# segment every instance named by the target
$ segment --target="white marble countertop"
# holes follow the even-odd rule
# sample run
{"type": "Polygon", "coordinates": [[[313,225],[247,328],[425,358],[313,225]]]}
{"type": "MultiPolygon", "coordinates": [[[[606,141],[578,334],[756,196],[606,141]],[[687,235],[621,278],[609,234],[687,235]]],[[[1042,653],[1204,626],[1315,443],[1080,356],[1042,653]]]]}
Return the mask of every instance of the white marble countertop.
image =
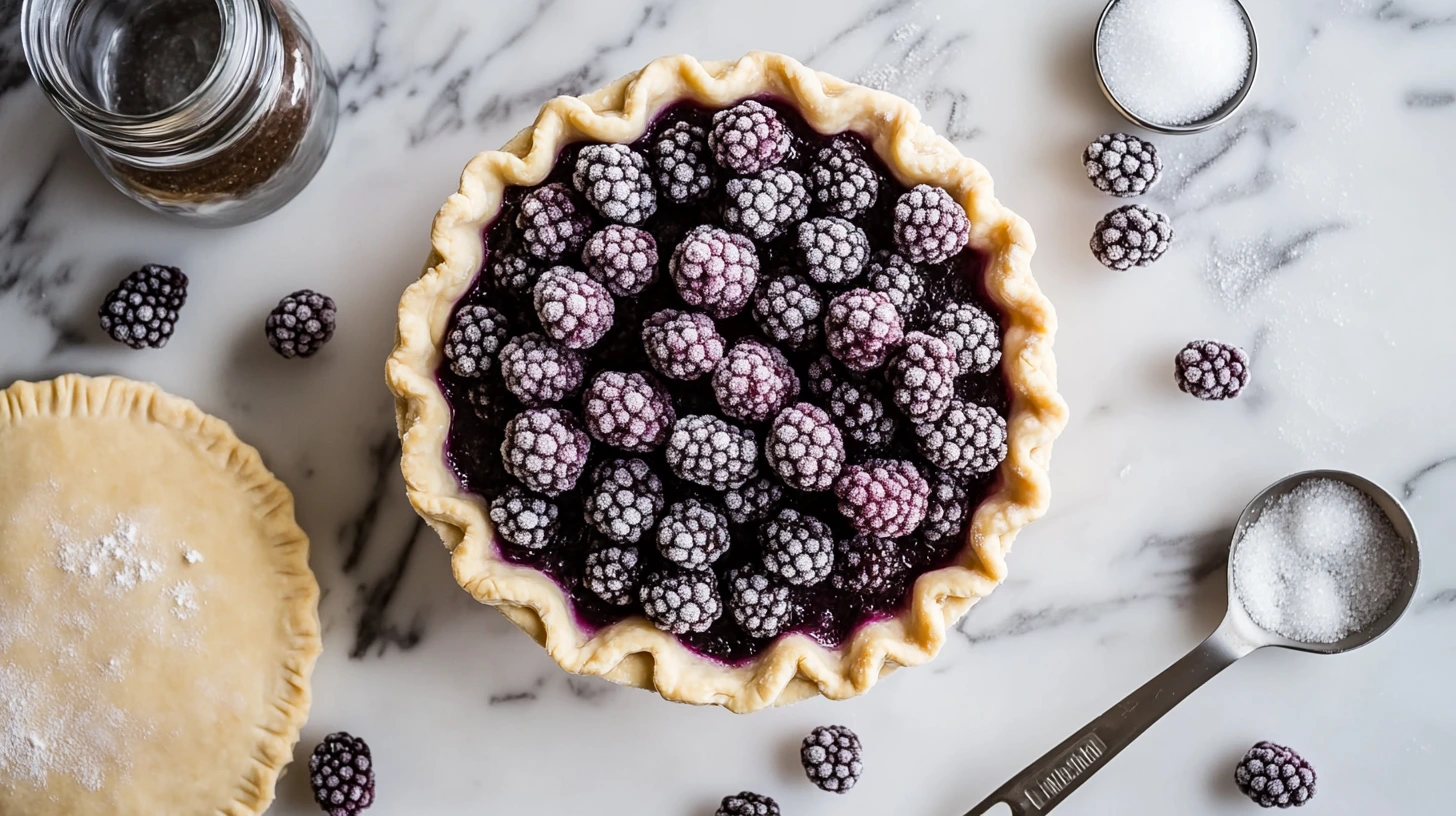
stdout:
{"type": "MultiPolygon", "coordinates": [[[[322,587],[325,647],[300,756],[324,733],[345,728],[371,740],[381,781],[374,814],[710,814],[721,795],[747,788],[776,796],[787,814],[959,814],[1032,759],[1197,643],[1221,617],[1227,533],[1242,504],[1269,481],[1294,470],[1326,465],[1360,471],[1403,496],[1424,537],[1426,572],[1412,615],[1370,649],[1332,659],[1262,651],[1213,681],[1145,735],[1065,805],[1066,814],[1252,814],[1230,780],[1235,759],[1265,737],[1301,749],[1321,774],[1312,814],[1439,812],[1451,808],[1446,782],[1456,750],[1456,709],[1449,692],[1456,669],[1456,470],[1453,195],[1456,185],[1456,4],[1449,0],[1251,0],[1262,47],[1258,86],[1238,118],[1202,136],[1159,138],[1168,176],[1148,203],[1173,217],[1178,242],[1156,267],[1117,275],[1099,267],[1085,246],[1094,221],[1115,204],[1083,181],[1078,152],[1095,135],[1124,125],[1097,92],[1088,62],[1098,0],[801,2],[299,0],[339,71],[345,111],[331,157],[314,183],[287,209],[254,225],[203,232],[156,218],[108,188],[22,70],[10,0],[0,13],[0,237],[0,378],[78,371],[148,378],[230,420],[294,489],[322,587]],[[921,105],[927,120],[993,171],[1002,200],[1033,222],[1040,243],[1035,273],[1062,318],[1057,353],[1072,422],[1056,449],[1053,511],[1018,540],[1008,584],[971,612],[934,664],[891,676],[866,697],[842,704],[820,700],[746,717],[668,704],[652,695],[566,675],[522,633],[455,587],[444,550],[403,501],[390,399],[381,381],[398,297],[425,257],[429,221],[472,153],[501,145],[553,93],[587,91],[666,52],[731,58],[751,49],[781,50],[828,71],[901,93],[921,105]],[[177,337],[165,351],[138,353],[106,341],[95,325],[95,306],[117,278],[145,261],[180,265],[194,281],[177,337]],[[261,338],[262,317],[280,295],[305,286],[332,293],[341,307],[340,333],[322,355],[304,364],[276,359],[261,338]],[[1185,341],[1206,335],[1243,344],[1253,353],[1254,385],[1235,404],[1202,404],[1177,392],[1170,358],[1185,341]],[[816,791],[797,768],[797,742],[814,724],[848,723],[867,743],[864,781],[843,799],[816,791]]],[[[315,814],[301,772],[282,782],[275,814],[315,814]]]]}

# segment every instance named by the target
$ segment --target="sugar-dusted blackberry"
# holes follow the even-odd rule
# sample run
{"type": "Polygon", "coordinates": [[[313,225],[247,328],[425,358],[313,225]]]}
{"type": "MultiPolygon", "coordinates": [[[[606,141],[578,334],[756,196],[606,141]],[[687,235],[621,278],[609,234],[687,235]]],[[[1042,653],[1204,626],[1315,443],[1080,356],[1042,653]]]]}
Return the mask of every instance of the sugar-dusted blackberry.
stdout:
{"type": "Polygon", "coordinates": [[[925,474],[930,487],[926,515],[919,532],[927,541],[938,542],[960,535],[964,531],[969,510],[967,493],[955,478],[938,471],[925,474]]]}
{"type": "Polygon", "coordinates": [[[612,294],[621,297],[636,295],[656,279],[659,259],[656,241],[651,233],[635,227],[611,224],[596,233],[587,241],[583,250],[582,261],[588,274],[605,285],[612,294]]]}
{"type": "Polygon", "coordinates": [[[894,237],[897,249],[906,259],[916,264],[934,264],[943,262],[960,252],[967,245],[969,234],[969,220],[965,211],[944,189],[920,184],[900,196],[894,210],[894,237]]]}
{"type": "Polygon", "coordinates": [[[801,751],[801,760],[810,781],[823,790],[843,794],[853,788],[860,778],[863,769],[861,741],[855,733],[847,727],[838,725],[816,727],[803,741],[801,751]]]}
{"type": "Polygon", "coordinates": [[[885,294],[903,318],[907,320],[916,314],[925,296],[926,288],[924,276],[920,269],[899,254],[890,250],[880,250],[873,253],[867,265],[865,283],[871,290],[885,294]]]}
{"type": "Polygon", "coordinates": [[[520,232],[522,244],[529,255],[542,261],[551,262],[579,251],[587,238],[591,224],[590,217],[580,209],[567,187],[560,183],[550,183],[530,190],[522,198],[515,223],[520,232]]]}
{"type": "Polygon", "coordinates": [[[687,415],[675,422],[667,442],[665,456],[668,466],[678,478],[718,491],[739,487],[757,474],[757,441],[753,431],[737,427],[713,415],[687,415]]]}
{"type": "Polygon", "coordinates": [[[838,382],[823,400],[823,406],[846,437],[866,450],[873,451],[882,449],[892,441],[898,422],[894,416],[866,382],[846,379],[838,382]]]}
{"type": "Polygon", "coordinates": [[[1169,247],[1173,238],[1173,229],[1167,216],[1136,204],[1117,208],[1106,215],[1097,224],[1090,242],[1091,251],[1103,265],[1118,271],[1124,271],[1136,266],[1147,266],[1162,257],[1169,247]]]}
{"type": "Polygon", "coordinates": [[[725,353],[726,344],[711,318],[701,314],[667,309],[654,314],[644,321],[641,336],[644,350],[653,366],[658,372],[669,378],[688,381],[696,379],[713,370],[725,353]]]}
{"type": "Polygon", "coordinates": [[[718,164],[736,174],[745,175],[755,174],[779,164],[786,158],[792,147],[792,135],[787,124],[774,110],[754,100],[746,100],[731,108],[719,111],[713,115],[713,126],[709,136],[709,144],[714,157],[718,164]]]}
{"type": "Polygon", "coordinates": [[[811,586],[819,583],[829,576],[834,566],[834,540],[829,526],[819,519],[792,509],[782,509],[764,526],[761,537],[763,565],[772,574],[795,586],[811,586]]]}
{"type": "Polygon", "coordinates": [[[656,169],[655,180],[660,194],[674,202],[682,204],[698,201],[710,193],[714,184],[714,174],[705,129],[685,121],[678,121],[667,127],[656,136],[649,147],[648,156],[656,169]]]}
{"type": "Polygon", "coordinates": [[[759,268],[759,259],[752,241],[741,235],[704,224],[691,230],[676,247],[668,266],[682,299],[690,305],[699,307],[719,319],[734,316],[748,303],[756,288],[759,268]]]}
{"type": "Polygon", "coordinates": [[[714,369],[712,383],[715,396],[724,414],[731,418],[754,422],[764,422],[774,416],[798,395],[799,381],[796,373],[782,352],[753,338],[744,338],[732,347],[714,369]]]}
{"type": "Polygon", "coordinates": [[[336,327],[336,305],[332,298],[312,290],[304,289],[285,296],[271,312],[265,322],[265,334],[272,349],[286,359],[310,357],[332,338],[336,327]]]}
{"type": "Polygon", "coordinates": [[[655,525],[664,505],[663,486],[661,480],[644,460],[638,458],[609,460],[597,466],[592,477],[592,487],[582,501],[584,518],[597,530],[615,543],[636,543],[655,525]]]}
{"type": "Polygon", "coordinates": [[[543,273],[535,286],[533,297],[536,313],[547,334],[571,349],[586,349],[596,344],[612,327],[615,311],[615,303],[605,286],[581,271],[565,266],[556,266],[543,273]]]}
{"type": "Polygon", "coordinates": [[[739,568],[728,575],[728,606],[740,628],[752,637],[763,639],[773,638],[795,623],[797,610],[788,587],[776,584],[770,577],[757,570],[749,568],[739,568]]]}
{"type": "Polygon", "coordinates": [[[501,448],[502,463],[507,472],[527,487],[553,497],[573,488],[584,469],[590,449],[590,438],[574,415],[556,408],[532,408],[522,412],[507,423],[501,448]]]}
{"type": "Polygon", "coordinates": [[[1004,460],[1008,452],[1006,420],[992,409],[957,400],[953,400],[943,416],[938,420],[917,425],[918,447],[921,454],[936,467],[962,475],[971,475],[991,472],[1004,460]]]}
{"type": "Polygon", "coordinates": [[[148,264],[128,275],[104,299],[98,313],[101,329],[116,341],[136,349],[163,348],[172,336],[180,310],[186,303],[188,279],[178,268],[152,264],[148,264]]]}
{"type": "Polygon", "coordinates": [[[885,538],[895,538],[909,534],[919,527],[926,514],[930,487],[913,463],[902,460],[873,460],[863,464],[849,466],[835,483],[835,491],[840,511],[858,531],[885,538]]]}
{"type": "Polygon", "coordinates": [[[1100,191],[1119,197],[1133,197],[1143,194],[1158,181],[1162,168],[1162,163],[1155,146],[1150,142],[1122,133],[1103,134],[1083,151],[1083,161],[1089,179],[1100,191]]]}
{"type": "Polygon", "coordinates": [[[470,383],[465,392],[466,398],[475,416],[489,427],[499,428],[508,420],[513,412],[511,401],[507,393],[507,389],[502,378],[488,375],[470,383]]]}
{"type": "Polygon", "coordinates": [[[714,816],[781,816],[781,810],[773,798],[746,791],[738,794],[724,797],[714,816]]]}
{"type": "Polygon", "coordinates": [[[951,302],[946,304],[932,317],[927,332],[941,338],[955,351],[956,359],[962,374],[984,374],[995,368],[1000,362],[1002,357],[1000,328],[995,318],[988,312],[973,304],[951,302]]]}
{"type": "Polygon", "coordinates": [[[961,373],[956,351],[941,338],[921,332],[911,332],[906,336],[904,345],[889,367],[889,377],[893,387],[893,399],[902,412],[914,422],[934,421],[942,417],[954,394],[955,380],[961,373]]]}
{"type": "Polygon", "coordinates": [[[1211,340],[1197,340],[1189,343],[1175,358],[1175,372],[1179,389],[1200,399],[1212,401],[1236,398],[1248,384],[1251,378],[1249,357],[1243,349],[1233,345],[1211,340]]]}
{"type": "Polygon", "coordinates": [[[791,227],[805,218],[808,214],[810,195],[806,182],[798,172],[772,167],[754,176],[730,179],[725,186],[725,196],[722,214],[723,223],[732,230],[758,240],[771,241],[782,235],[791,227]]]}
{"type": "Polygon", "coordinates": [[[1262,807],[1301,807],[1315,795],[1317,778],[1313,766],[1292,749],[1266,741],[1261,741],[1252,747],[1236,767],[1235,780],[1240,791],[1262,807]]]}
{"type": "Polygon", "coordinates": [[[664,558],[685,569],[707,569],[729,548],[731,539],[726,516],[711,503],[695,498],[689,498],[670,505],[656,528],[656,546],[664,558]]]}
{"type": "Polygon", "coordinates": [[[753,315],[766,336],[775,342],[794,349],[803,348],[811,344],[819,335],[820,321],[825,305],[822,296],[806,278],[795,274],[784,274],[770,280],[758,290],[753,303],[753,315]]]}
{"type": "Polygon", "coordinates": [[[493,285],[501,291],[514,295],[527,298],[531,297],[536,283],[544,270],[540,263],[524,253],[510,252],[493,253],[488,269],[489,277],[493,285]]]}
{"type": "Polygon", "coordinates": [[[598,440],[624,450],[643,452],[654,450],[662,444],[676,418],[670,395],[652,377],[636,372],[602,371],[595,376],[583,394],[583,418],[588,431],[598,440]]]}
{"type": "Polygon", "coordinates": [[[768,518],[778,506],[783,497],[783,488],[771,478],[759,476],[736,488],[731,488],[723,493],[723,503],[726,514],[731,522],[738,524],[747,524],[756,523],[768,518]]]}
{"type": "Polygon", "coordinates": [[[625,606],[637,601],[641,575],[640,555],[637,547],[607,546],[592,551],[585,556],[583,581],[589,589],[604,601],[615,606],[625,606]]]}
{"type": "Polygon", "coordinates": [[[309,758],[309,781],[317,804],[330,816],[357,816],[374,803],[376,779],[370,749],[365,741],[346,732],[337,732],[327,735],[314,749],[309,758]]]}
{"type": "Polygon", "coordinates": [[[652,574],[643,581],[639,594],[639,598],[646,616],[657,628],[675,635],[706,632],[721,615],[724,607],[716,585],[716,576],[709,570],[685,570],[673,569],[652,574]]]}
{"type": "Polygon", "coordinates": [[[510,544],[529,550],[543,549],[554,541],[559,529],[559,508],[555,503],[544,497],[510,485],[490,503],[489,516],[497,532],[510,544]]]}
{"type": "Polygon", "coordinates": [[[642,223],[656,212],[657,196],[647,159],[624,144],[591,144],[582,148],[578,155],[572,178],[574,187],[602,217],[615,222],[631,225],[642,223]]]}
{"type": "Polygon", "coordinates": [[[858,278],[864,270],[870,255],[869,239],[862,229],[844,218],[830,216],[811,219],[799,224],[797,231],[796,257],[812,279],[821,284],[841,285],[858,278]]]}
{"type": "Polygon", "coordinates": [[[881,179],[863,156],[863,149],[857,141],[841,135],[819,150],[808,172],[816,203],[828,214],[854,220],[873,207],[877,200],[881,179]]]}
{"type": "Polygon", "coordinates": [[[866,593],[883,597],[892,595],[900,589],[909,567],[903,549],[893,540],[861,532],[837,542],[834,573],[831,577],[831,586],[838,591],[850,593],[866,593]]]}
{"type": "Polygon", "coordinates": [[[536,406],[558,401],[575,392],[581,387],[584,374],[584,364],[580,354],[538,333],[531,333],[513,338],[504,345],[499,354],[500,369],[506,387],[526,406],[536,406]]]}
{"type": "Polygon", "coordinates": [[[447,332],[443,350],[453,372],[459,376],[469,378],[479,377],[491,369],[509,334],[509,327],[505,315],[491,307],[477,304],[464,306],[457,311],[447,332]]]}
{"type": "Polygon", "coordinates": [[[826,343],[831,354],[850,369],[861,372],[872,370],[881,366],[903,339],[903,321],[887,295],[862,288],[856,288],[840,294],[830,301],[825,318],[826,343]]]}
{"type": "Polygon", "coordinates": [[[783,481],[791,487],[807,492],[828,491],[843,466],[845,454],[841,433],[824,410],[810,403],[800,402],[781,411],[772,424],[765,446],[765,452],[770,465],[783,481]]]}

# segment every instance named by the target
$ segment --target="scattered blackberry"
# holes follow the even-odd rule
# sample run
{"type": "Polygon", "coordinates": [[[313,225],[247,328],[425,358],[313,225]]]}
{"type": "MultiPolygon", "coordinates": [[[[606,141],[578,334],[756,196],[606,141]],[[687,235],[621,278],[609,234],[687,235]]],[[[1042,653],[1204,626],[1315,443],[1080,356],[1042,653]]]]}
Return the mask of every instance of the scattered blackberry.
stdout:
{"type": "Polygon", "coordinates": [[[662,195],[679,204],[690,203],[701,199],[710,193],[715,182],[709,155],[706,132],[702,128],[684,121],[679,121],[664,129],[652,143],[649,149],[649,157],[657,170],[655,181],[662,195]]]}
{"type": "Polygon", "coordinates": [[[840,285],[855,279],[863,272],[870,256],[869,240],[864,231],[846,219],[832,216],[812,219],[798,225],[796,256],[811,278],[822,284],[840,285]]]}
{"type": "Polygon", "coordinates": [[[656,192],[646,159],[624,144],[591,144],[582,148],[578,155],[572,179],[574,187],[600,215],[608,220],[630,225],[642,223],[656,212],[656,192]]]}
{"type": "Polygon", "coordinates": [[[749,524],[763,521],[776,509],[783,496],[783,490],[781,486],[769,478],[760,476],[745,483],[741,486],[727,490],[723,496],[723,502],[726,513],[730,521],[736,524],[749,524]]]}
{"type": "Polygon", "coordinates": [[[887,411],[883,401],[864,383],[852,380],[841,380],[824,399],[825,408],[846,437],[870,451],[882,449],[890,443],[897,426],[896,418],[887,411]]]}
{"type": "Polygon", "coordinates": [[[447,333],[443,350],[453,372],[459,376],[469,378],[479,377],[490,370],[509,334],[509,328],[505,316],[492,307],[481,305],[469,305],[461,308],[455,314],[452,325],[447,333]]]}
{"type": "Polygon", "coordinates": [[[501,448],[502,463],[507,472],[529,488],[553,497],[574,487],[585,465],[590,449],[590,439],[574,415],[556,408],[535,408],[525,410],[507,423],[501,448]]]}
{"type": "Polygon", "coordinates": [[[853,138],[840,136],[819,150],[808,173],[813,188],[815,200],[823,210],[832,215],[854,220],[874,206],[878,197],[880,178],[863,157],[863,149],[853,138]]]}
{"type": "Polygon", "coordinates": [[[990,408],[978,406],[958,400],[953,400],[941,419],[916,426],[920,452],[933,466],[964,475],[987,473],[995,469],[1005,458],[1008,452],[1006,420],[990,408]]]}
{"type": "Polygon", "coordinates": [[[1133,197],[1143,194],[1158,181],[1163,166],[1155,146],[1151,143],[1123,133],[1103,134],[1084,150],[1083,159],[1088,177],[1100,191],[1119,197],[1133,197]]]}
{"type": "Polygon", "coordinates": [[[897,253],[889,250],[879,250],[872,255],[867,265],[866,284],[871,290],[885,294],[903,318],[908,319],[915,314],[924,298],[926,287],[923,273],[913,264],[897,253]]]}
{"type": "Polygon", "coordinates": [[[1124,271],[1135,266],[1146,266],[1156,261],[1167,251],[1173,237],[1173,231],[1168,216],[1135,204],[1120,207],[1110,212],[1098,222],[1090,243],[1091,250],[1102,264],[1114,270],[1124,271]]]}
{"type": "Polygon", "coordinates": [[[523,246],[530,255],[540,260],[550,262],[579,251],[586,239],[591,225],[589,216],[578,208],[567,187],[560,183],[551,183],[532,189],[523,196],[516,219],[516,226],[520,229],[523,246]]]}
{"type": "Polygon", "coordinates": [[[744,338],[729,350],[713,371],[712,384],[716,399],[724,414],[731,418],[754,422],[764,422],[775,415],[797,396],[799,389],[798,377],[782,351],[751,338],[744,338]]]}
{"type": "Polygon", "coordinates": [[[894,212],[894,239],[899,252],[914,264],[935,264],[947,260],[962,250],[967,244],[969,235],[969,220],[964,209],[943,189],[922,184],[905,193],[897,200],[894,212]]]}
{"type": "Polygon", "coordinates": [[[955,479],[943,473],[935,472],[927,476],[930,488],[926,515],[920,529],[921,536],[930,542],[939,542],[958,535],[964,531],[969,508],[967,493],[955,479]]]}
{"type": "Polygon", "coordinates": [[[556,537],[559,526],[559,509],[556,504],[545,498],[512,485],[508,487],[490,503],[489,515],[497,532],[510,544],[530,550],[540,550],[549,545],[556,537]]]}
{"type": "Polygon", "coordinates": [[[1236,398],[1250,382],[1249,357],[1243,349],[1233,345],[1209,340],[1191,341],[1175,358],[1175,371],[1178,384],[1181,390],[1203,400],[1215,401],[1236,398]]]}
{"type": "Polygon", "coordinates": [[[188,279],[178,268],[149,264],[126,276],[105,298],[98,312],[101,329],[113,339],[134,349],[161,348],[170,340],[181,308],[186,304],[188,279]]]}
{"type": "Polygon", "coordinates": [[[499,429],[510,416],[512,411],[504,382],[498,377],[484,377],[471,383],[465,393],[475,416],[488,426],[499,429]]]}
{"type": "Polygon", "coordinates": [[[309,779],[316,803],[330,816],[356,816],[373,804],[375,793],[375,776],[370,748],[365,741],[346,732],[328,734],[314,749],[309,760],[309,779]]]}
{"type": "Polygon", "coordinates": [[[689,313],[668,309],[656,313],[644,321],[641,335],[644,349],[651,363],[658,372],[669,378],[688,381],[696,379],[711,371],[723,357],[726,343],[710,317],[697,313],[689,313]]]}
{"type": "Polygon", "coordinates": [[[928,331],[944,340],[956,354],[956,360],[962,374],[983,374],[989,372],[999,364],[1002,358],[1000,331],[996,319],[984,310],[972,304],[950,302],[933,316],[928,331]]]}
{"type": "Polygon", "coordinates": [[[630,605],[638,597],[641,569],[639,551],[634,547],[609,546],[590,552],[585,559],[584,582],[591,591],[608,603],[617,606],[630,605]]]}
{"type": "Polygon", "coordinates": [[[897,406],[914,422],[934,421],[942,417],[954,394],[955,379],[961,374],[956,352],[941,338],[920,332],[912,332],[906,336],[904,346],[889,368],[889,375],[893,388],[893,398],[897,406]]]}
{"type": "Polygon", "coordinates": [[[800,402],[783,410],[774,420],[764,447],[769,464],[786,484],[802,491],[813,492],[828,490],[844,464],[845,454],[841,433],[824,410],[809,403],[800,402]]]}
{"type": "Polygon", "coordinates": [[[788,126],[774,110],[754,100],[745,100],[734,107],[714,113],[712,130],[709,135],[709,144],[715,159],[719,165],[739,175],[755,174],[779,164],[787,157],[792,145],[792,137],[788,126]]]}
{"type": "Polygon", "coordinates": [[[701,307],[714,317],[725,318],[737,314],[749,301],[757,284],[759,261],[754,244],[746,237],[704,224],[691,230],[677,246],[669,263],[669,270],[684,301],[691,305],[701,307]]]}
{"type": "Polygon", "coordinates": [[[670,505],[658,526],[656,534],[657,547],[662,556],[682,568],[694,570],[708,568],[729,548],[730,536],[727,517],[710,503],[694,498],[689,498],[670,505]]]}
{"type": "Polygon", "coordinates": [[[796,610],[788,587],[776,585],[764,574],[744,568],[729,574],[728,604],[740,628],[752,637],[764,639],[774,638],[794,623],[796,610]]]}
{"type": "Polygon", "coordinates": [[[795,274],[786,274],[773,279],[758,291],[753,304],[753,314],[759,326],[770,339],[789,348],[802,348],[811,344],[819,335],[819,321],[824,310],[823,298],[807,279],[795,274]]]}
{"type": "Polygon", "coordinates": [[[909,568],[902,550],[895,541],[861,532],[836,543],[836,560],[834,573],[831,577],[831,586],[840,592],[867,593],[884,597],[894,594],[901,587],[901,581],[909,568]]]}
{"type": "Polygon", "coordinates": [[[903,341],[903,325],[900,315],[886,295],[859,287],[841,294],[830,301],[825,320],[826,343],[831,354],[852,370],[863,372],[883,366],[890,353],[903,341]]]}
{"type": "Polygon", "coordinates": [[[506,387],[527,406],[536,406],[558,401],[581,387],[584,371],[583,360],[578,353],[537,333],[531,333],[513,338],[500,350],[499,359],[501,371],[506,387]]]}
{"type": "Polygon", "coordinates": [[[689,415],[677,420],[667,442],[665,457],[670,468],[678,478],[719,491],[739,487],[757,474],[757,443],[753,431],[740,428],[712,415],[689,415]]]}
{"type": "Polygon", "coordinates": [[[543,270],[526,255],[513,252],[504,252],[493,256],[489,269],[490,277],[495,287],[504,292],[521,297],[530,297],[543,270]]]}
{"type": "Polygon", "coordinates": [[[782,235],[792,226],[805,218],[808,213],[810,194],[802,176],[795,171],[773,168],[751,177],[730,179],[725,186],[725,198],[722,215],[724,226],[755,239],[771,241],[782,235]]]}
{"type": "Polygon", "coordinates": [[[1262,740],[1249,750],[1236,768],[1235,779],[1238,789],[1262,807],[1299,807],[1308,802],[1316,793],[1316,775],[1312,766],[1292,749],[1262,740]]]}
{"type": "Polygon", "coordinates": [[[603,285],[583,272],[564,266],[557,266],[544,272],[535,286],[533,299],[537,315],[547,334],[569,348],[584,349],[594,345],[611,329],[615,311],[615,304],[609,292],[603,285]]]}
{"type": "Polygon", "coordinates": [[[614,296],[634,296],[656,279],[659,256],[655,239],[651,233],[635,227],[612,224],[594,234],[586,243],[582,259],[587,273],[604,284],[614,296]]]}
{"type": "Polygon", "coordinates": [[[265,332],[270,346],[283,358],[310,357],[332,338],[336,327],[336,305],[330,297],[305,288],[284,297],[268,316],[265,325],[265,332]]]}
{"type": "Polygon", "coordinates": [[[662,482],[643,459],[633,458],[607,461],[597,467],[593,474],[593,486],[583,500],[583,513],[590,525],[615,543],[635,543],[654,526],[664,503],[662,482]]]}
{"type": "Polygon", "coordinates": [[[840,511],[858,531],[885,538],[895,538],[910,534],[920,525],[926,514],[930,487],[913,464],[902,460],[875,460],[862,465],[851,465],[836,482],[835,489],[840,511]]]}
{"type": "Polygon", "coordinates": [[[725,796],[714,816],[781,816],[780,808],[772,798],[754,793],[745,791],[733,796],[725,796]]]}
{"type": "Polygon", "coordinates": [[[657,628],[676,635],[706,632],[722,614],[722,602],[717,589],[715,574],[706,570],[674,570],[652,574],[643,583],[638,596],[646,616],[657,628]]]}
{"type": "Polygon", "coordinates": [[[761,539],[763,564],[769,572],[796,586],[809,586],[817,584],[829,576],[834,566],[834,544],[832,534],[828,525],[816,518],[791,509],[783,509],[764,527],[761,539]]]}
{"type": "Polygon", "coordinates": [[[856,785],[862,773],[862,745],[857,735],[846,726],[832,725],[815,728],[804,740],[801,749],[801,760],[810,781],[823,790],[845,794],[856,785]]]}
{"type": "Polygon", "coordinates": [[[640,373],[626,373],[604,370],[595,377],[583,395],[583,418],[588,431],[598,440],[624,450],[644,452],[653,450],[662,444],[676,418],[669,394],[650,378],[640,373]]]}

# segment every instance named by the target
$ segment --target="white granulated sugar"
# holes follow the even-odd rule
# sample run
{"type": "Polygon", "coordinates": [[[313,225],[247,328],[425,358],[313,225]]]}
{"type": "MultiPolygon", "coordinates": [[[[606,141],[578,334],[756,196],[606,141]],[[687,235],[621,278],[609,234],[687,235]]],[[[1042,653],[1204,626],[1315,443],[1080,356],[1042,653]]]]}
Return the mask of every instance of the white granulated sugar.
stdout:
{"type": "Polygon", "coordinates": [[[1251,43],[1242,15],[1234,0],[1119,0],[1107,14],[1097,40],[1098,65],[1109,91],[1125,108],[1144,120],[1163,125],[1186,125],[1207,117],[1231,99],[1243,85],[1251,64],[1251,43]]]}
{"type": "Polygon", "coordinates": [[[1233,575],[1238,598],[1258,625],[1294,640],[1307,643],[1334,643],[1374,622],[1389,609],[1404,585],[1407,568],[1404,544],[1380,508],[1363,491],[1345,483],[1327,479],[1311,479],[1270,503],[1247,529],[1234,554],[1233,575]]]}

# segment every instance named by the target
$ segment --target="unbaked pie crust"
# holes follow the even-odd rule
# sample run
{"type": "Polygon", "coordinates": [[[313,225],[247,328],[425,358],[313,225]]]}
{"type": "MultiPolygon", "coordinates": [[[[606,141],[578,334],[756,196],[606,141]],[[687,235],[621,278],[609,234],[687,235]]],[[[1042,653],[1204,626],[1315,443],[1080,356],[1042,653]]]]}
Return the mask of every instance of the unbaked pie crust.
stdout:
{"type": "Polygon", "coordinates": [[[656,691],[667,699],[749,712],[815,696],[843,699],[863,693],[895,667],[923,664],[938,653],[951,626],[1006,576],[1005,557],[1018,530],[1047,511],[1049,497],[1048,465],[1053,441],[1066,422],[1066,407],[1057,393],[1052,345],[1057,318],[1030,273],[1035,241],[1027,223],[997,202],[988,172],[920,121],[919,111],[904,99],[811,70],[784,55],[755,52],[735,62],[700,62],[689,56],[666,57],[581,98],[560,97],[545,103],[535,123],[498,150],[479,154],[466,165],[458,192],[449,198],[433,221],[431,254],[422,277],[405,291],[399,310],[396,347],[387,364],[387,381],[394,394],[409,500],[449,547],[456,580],[478,600],[497,607],[543,646],[566,670],[656,691]],[[547,177],[562,146],[578,141],[625,143],[639,139],[662,110],[686,99],[718,109],[764,94],[794,103],[809,125],[825,135],[850,130],[865,136],[901,183],[941,186],[963,205],[971,220],[970,246],[987,256],[986,290],[1004,315],[1003,371],[1011,392],[1008,457],[999,469],[995,487],[973,515],[961,564],[923,574],[914,584],[912,606],[895,618],[865,625],[839,648],[829,649],[802,635],[785,635],[744,665],[727,666],[694,653],[638,615],[592,633],[577,625],[562,589],[549,577],[529,567],[509,564],[498,556],[484,500],[461,490],[443,456],[452,412],[434,377],[452,308],[471,286],[483,264],[483,231],[497,215],[505,187],[538,185],[547,177]]]}

